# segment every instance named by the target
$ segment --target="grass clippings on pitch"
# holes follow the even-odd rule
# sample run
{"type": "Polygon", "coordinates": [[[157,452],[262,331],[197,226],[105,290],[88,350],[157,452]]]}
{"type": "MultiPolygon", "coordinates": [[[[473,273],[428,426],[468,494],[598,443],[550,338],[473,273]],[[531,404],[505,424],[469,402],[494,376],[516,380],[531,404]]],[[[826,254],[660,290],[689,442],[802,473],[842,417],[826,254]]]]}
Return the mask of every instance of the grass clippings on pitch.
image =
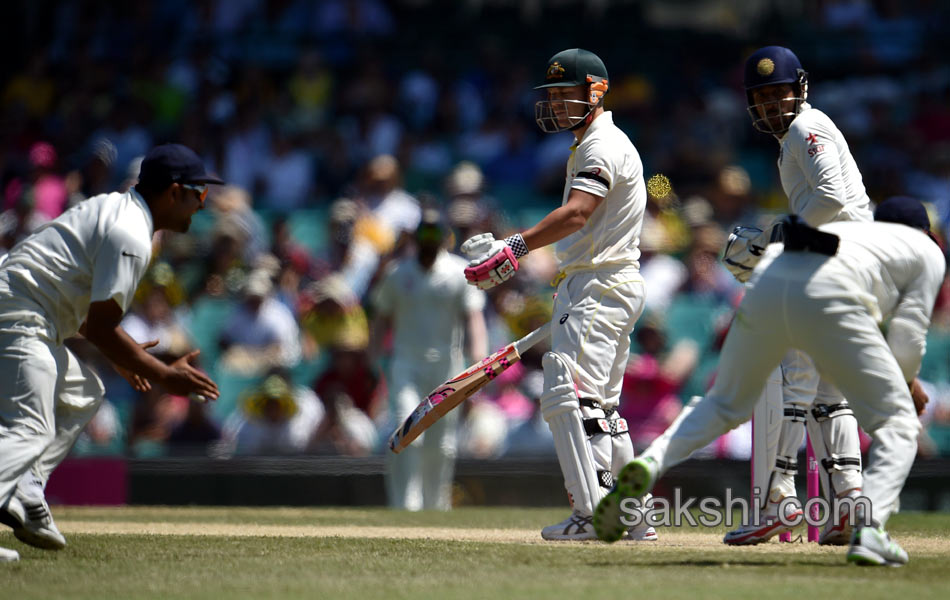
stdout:
{"type": "Polygon", "coordinates": [[[56,507],[53,512],[70,545],[63,552],[45,552],[21,545],[7,530],[0,534],[0,546],[16,548],[23,555],[20,563],[0,564],[1,595],[20,600],[31,598],[366,598],[629,598],[801,598],[803,593],[844,598],[944,598],[950,582],[945,570],[950,554],[950,514],[901,514],[893,518],[889,529],[911,554],[911,564],[900,569],[854,567],[844,563],[844,549],[799,543],[730,548],[719,543],[724,529],[659,529],[659,543],[551,543],[540,541],[539,528],[564,517],[565,511],[547,509],[469,508],[447,513],[405,513],[374,509],[225,508],[169,507],[84,508],[56,507]]]}

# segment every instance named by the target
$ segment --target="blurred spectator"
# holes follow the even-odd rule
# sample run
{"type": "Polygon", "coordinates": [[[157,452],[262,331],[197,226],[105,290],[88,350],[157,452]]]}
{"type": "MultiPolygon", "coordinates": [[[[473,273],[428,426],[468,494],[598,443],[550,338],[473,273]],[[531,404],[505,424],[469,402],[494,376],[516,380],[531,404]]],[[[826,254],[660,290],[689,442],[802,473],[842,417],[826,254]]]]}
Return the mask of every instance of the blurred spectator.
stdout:
{"type": "MultiPolygon", "coordinates": [[[[352,349],[365,349],[369,342],[369,327],[366,314],[359,300],[349,288],[342,276],[333,274],[311,284],[301,295],[301,324],[310,341],[315,344],[314,350],[321,351],[327,348],[331,349],[345,347],[352,349]]],[[[360,408],[368,408],[358,401],[360,408]]]]}
{"type": "Polygon", "coordinates": [[[310,195],[314,185],[314,173],[311,158],[302,147],[298,138],[285,131],[279,131],[274,137],[270,152],[263,159],[261,172],[262,188],[264,201],[261,206],[284,214],[307,207],[310,200],[310,195]]]}
{"type": "Polygon", "coordinates": [[[360,188],[360,199],[378,220],[390,230],[394,240],[402,234],[414,232],[420,222],[421,210],[416,199],[401,188],[401,175],[398,161],[392,155],[379,155],[372,159],[367,165],[364,171],[360,188]]]}
{"type": "Polygon", "coordinates": [[[368,350],[368,340],[361,331],[352,329],[338,332],[329,345],[329,363],[327,367],[314,382],[313,387],[319,396],[329,402],[344,393],[355,408],[372,418],[376,417],[381,409],[379,405],[385,393],[385,386],[380,375],[370,362],[368,350]]]}
{"type": "Polygon", "coordinates": [[[631,356],[624,373],[619,412],[631,425],[630,434],[635,450],[643,449],[666,429],[680,412],[682,405],[678,394],[683,384],[697,364],[699,352],[696,342],[687,338],[680,339],[674,346],[669,348],[662,313],[650,312],[640,317],[633,335],[640,351],[631,356]]]}
{"type": "Polygon", "coordinates": [[[210,453],[211,445],[220,440],[221,436],[221,428],[209,417],[208,403],[193,399],[189,404],[184,418],[171,432],[168,438],[168,453],[174,455],[195,455],[204,456],[210,453]]]}
{"type": "Polygon", "coordinates": [[[272,295],[273,286],[270,274],[258,269],[249,275],[244,287],[244,298],[228,319],[221,334],[220,345],[223,352],[220,360],[223,367],[232,371],[245,374],[261,373],[274,366],[289,368],[299,363],[301,355],[298,326],[291,311],[272,295]]]}
{"type": "Polygon", "coordinates": [[[327,414],[320,399],[308,388],[291,384],[286,372],[274,371],[261,384],[248,391],[233,414],[224,423],[222,436],[227,454],[248,455],[275,455],[303,453],[308,449],[318,428],[327,414]]]}
{"type": "Polygon", "coordinates": [[[15,244],[26,237],[49,219],[35,209],[35,195],[32,187],[24,187],[20,181],[14,180],[8,184],[5,193],[7,200],[12,202],[12,207],[0,213],[0,245],[2,245],[2,254],[5,254],[15,244]]]}
{"type": "Polygon", "coordinates": [[[122,453],[125,431],[116,407],[108,399],[104,399],[96,413],[86,425],[83,431],[78,437],[73,450],[75,454],[83,456],[116,455],[122,453]]]}
{"type": "MultiPolygon", "coordinates": [[[[135,456],[147,457],[164,455],[167,450],[166,444],[172,433],[187,417],[189,400],[185,397],[169,394],[163,391],[160,386],[153,385],[150,390],[141,394],[134,408],[131,419],[131,425],[127,442],[131,453],[135,456]]],[[[159,355],[164,361],[168,356],[159,355]]]]}
{"type": "Polygon", "coordinates": [[[169,297],[170,292],[164,285],[147,285],[141,288],[142,299],[137,298],[121,323],[124,330],[138,343],[158,341],[152,352],[182,356],[192,349],[193,345],[186,330],[173,310],[169,297]]]}

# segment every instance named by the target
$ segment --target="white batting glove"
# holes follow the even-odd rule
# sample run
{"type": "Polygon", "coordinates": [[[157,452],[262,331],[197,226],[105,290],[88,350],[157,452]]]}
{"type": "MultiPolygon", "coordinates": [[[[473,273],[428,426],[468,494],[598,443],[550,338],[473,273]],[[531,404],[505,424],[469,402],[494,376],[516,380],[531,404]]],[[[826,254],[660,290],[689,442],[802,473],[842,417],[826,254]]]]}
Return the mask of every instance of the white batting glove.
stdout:
{"type": "Polygon", "coordinates": [[[513,277],[519,266],[517,259],[527,254],[528,250],[521,235],[516,234],[504,240],[495,240],[493,234],[485,233],[474,236],[462,244],[461,250],[471,258],[465,271],[467,282],[484,290],[494,287],[513,277]]]}

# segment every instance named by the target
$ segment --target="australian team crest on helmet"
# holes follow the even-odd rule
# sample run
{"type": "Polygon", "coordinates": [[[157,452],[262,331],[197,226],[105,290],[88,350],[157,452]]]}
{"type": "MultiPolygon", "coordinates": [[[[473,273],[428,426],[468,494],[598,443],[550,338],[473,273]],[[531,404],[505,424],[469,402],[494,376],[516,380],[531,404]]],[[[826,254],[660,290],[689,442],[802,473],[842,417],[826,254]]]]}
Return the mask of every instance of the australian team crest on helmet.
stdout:
{"type": "Polygon", "coordinates": [[[757,71],[760,75],[764,76],[768,76],[772,74],[775,69],[775,65],[773,61],[769,58],[762,58],[757,64],[757,71]]]}
{"type": "Polygon", "coordinates": [[[565,73],[565,69],[559,61],[555,61],[548,67],[546,75],[546,80],[562,79],[565,73]]]}

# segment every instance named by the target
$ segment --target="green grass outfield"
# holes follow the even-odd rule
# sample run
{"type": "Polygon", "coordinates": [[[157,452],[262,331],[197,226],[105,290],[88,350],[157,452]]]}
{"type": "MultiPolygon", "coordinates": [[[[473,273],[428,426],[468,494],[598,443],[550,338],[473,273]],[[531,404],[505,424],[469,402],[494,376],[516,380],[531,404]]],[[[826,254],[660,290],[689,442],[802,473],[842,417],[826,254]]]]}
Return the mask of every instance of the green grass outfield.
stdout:
{"type": "Polygon", "coordinates": [[[905,568],[861,568],[845,564],[843,548],[828,548],[806,543],[772,544],[731,549],[719,543],[724,529],[659,529],[660,542],[603,544],[595,542],[550,543],[540,540],[539,529],[566,516],[566,510],[509,508],[467,508],[448,513],[405,513],[374,509],[147,507],[103,508],[53,507],[55,516],[70,545],[61,552],[45,552],[21,545],[7,528],[0,533],[0,545],[20,551],[21,562],[0,564],[0,597],[21,600],[32,598],[224,598],[228,600],[243,598],[552,598],[556,600],[652,598],[795,598],[826,597],[872,599],[947,598],[950,581],[950,514],[898,514],[888,528],[910,553],[911,563],[905,568]]]}

